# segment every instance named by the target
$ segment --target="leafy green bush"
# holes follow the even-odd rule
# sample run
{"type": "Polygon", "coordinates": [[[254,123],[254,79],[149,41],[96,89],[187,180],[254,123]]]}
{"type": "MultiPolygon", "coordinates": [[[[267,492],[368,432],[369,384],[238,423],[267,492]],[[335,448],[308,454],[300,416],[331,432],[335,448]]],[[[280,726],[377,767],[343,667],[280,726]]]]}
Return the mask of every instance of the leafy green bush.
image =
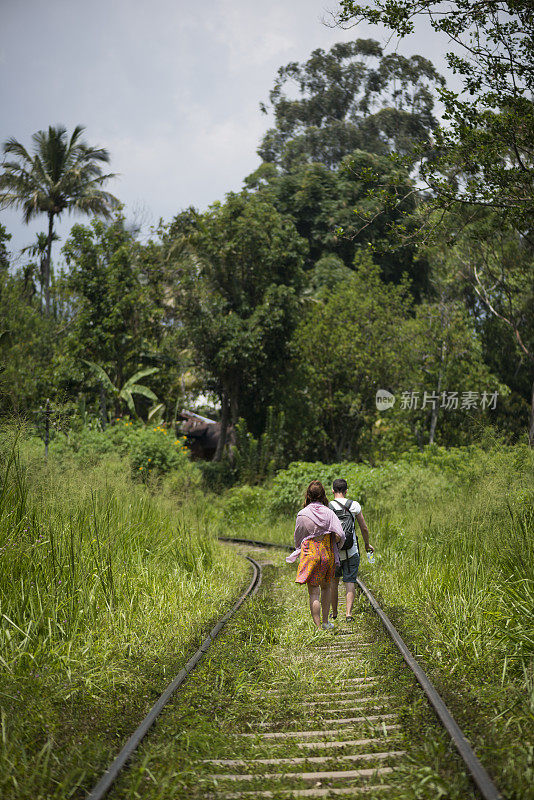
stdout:
{"type": "MultiPolygon", "coordinates": [[[[328,492],[335,477],[345,477],[349,487],[348,494],[365,504],[371,496],[376,507],[385,503],[390,504],[394,495],[400,505],[405,506],[415,501],[424,502],[434,495],[440,496],[466,480],[476,481],[481,469],[483,450],[474,446],[447,449],[433,445],[421,452],[415,449],[404,454],[399,460],[374,467],[364,463],[344,462],[329,465],[318,462],[293,462],[287,469],[279,471],[275,477],[269,496],[269,511],[275,515],[296,513],[302,504],[306,487],[311,480],[321,480],[328,492]]],[[[514,448],[503,448],[511,453],[514,448]]]]}
{"type": "Polygon", "coordinates": [[[132,469],[135,476],[139,473],[142,480],[147,480],[150,475],[159,476],[174,470],[183,469],[185,465],[189,463],[183,438],[177,439],[162,426],[148,427],[137,430],[132,442],[129,455],[132,469]]]}
{"type": "Polygon", "coordinates": [[[65,436],[61,435],[56,437],[51,446],[51,453],[60,458],[72,456],[79,465],[84,467],[97,465],[102,459],[114,454],[122,458],[129,458],[132,474],[145,482],[151,478],[157,478],[170,473],[176,473],[173,483],[173,488],[168,487],[171,494],[178,494],[181,486],[183,491],[192,486],[200,484],[200,474],[196,466],[190,462],[184,437],[176,438],[172,430],[162,425],[148,426],[127,420],[117,420],[114,424],[107,426],[104,431],[96,427],[86,426],[78,431],[71,431],[65,436]]]}
{"type": "Polygon", "coordinates": [[[221,498],[220,505],[225,524],[230,525],[250,525],[259,523],[266,518],[266,511],[269,494],[268,490],[262,487],[246,485],[239,485],[229,489],[221,498]]]}
{"type": "Polygon", "coordinates": [[[97,425],[87,425],[77,430],[69,430],[65,435],[61,434],[56,435],[51,444],[51,451],[60,456],[74,455],[81,465],[95,464],[103,457],[114,453],[120,456],[127,456],[139,433],[145,427],[140,423],[135,423],[128,420],[117,420],[115,424],[108,425],[104,431],[97,425]]]}
{"type": "Polygon", "coordinates": [[[234,468],[228,460],[224,460],[219,462],[199,462],[198,464],[202,477],[203,488],[215,492],[221,492],[230,487],[236,482],[236,476],[234,468]]]}
{"type": "Polygon", "coordinates": [[[318,480],[322,482],[328,492],[331,488],[333,480],[338,477],[345,477],[349,486],[349,494],[358,498],[361,502],[365,502],[367,495],[386,479],[393,479],[392,473],[400,472],[399,464],[390,464],[388,469],[381,467],[372,468],[368,465],[348,462],[328,465],[318,462],[293,462],[288,468],[279,472],[274,479],[269,498],[269,509],[272,514],[295,514],[302,505],[307,485],[313,480],[318,480]]]}

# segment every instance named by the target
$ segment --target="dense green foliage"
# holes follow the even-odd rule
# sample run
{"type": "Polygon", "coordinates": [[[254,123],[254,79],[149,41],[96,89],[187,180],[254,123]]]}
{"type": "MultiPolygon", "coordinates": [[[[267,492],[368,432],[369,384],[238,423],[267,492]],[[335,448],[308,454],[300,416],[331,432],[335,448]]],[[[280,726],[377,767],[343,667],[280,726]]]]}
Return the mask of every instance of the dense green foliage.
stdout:
{"type": "Polygon", "coordinates": [[[0,331],[2,335],[0,341],[0,406],[3,412],[22,413],[35,409],[49,393],[54,381],[54,366],[51,360],[55,345],[56,323],[42,314],[38,304],[32,299],[34,294],[24,275],[18,274],[13,275],[7,270],[0,270],[0,331]]]}
{"type": "Polygon", "coordinates": [[[94,220],[90,228],[80,225],[73,226],[64,251],[69,272],[63,281],[73,311],[65,343],[68,359],[65,366],[73,378],[84,366],[81,360],[97,361],[107,372],[113,384],[122,386],[128,376],[135,371],[140,355],[148,348],[148,344],[157,334],[158,329],[145,278],[135,255],[136,244],[133,236],[125,228],[123,219],[119,217],[110,225],[94,220]]]}
{"type": "MultiPolygon", "coordinates": [[[[307,163],[294,167],[290,173],[281,172],[269,163],[262,164],[257,171],[245,179],[246,185],[271,201],[281,213],[292,218],[299,234],[307,240],[309,247],[306,262],[310,275],[314,268],[324,257],[335,256],[351,268],[355,258],[366,252],[371,252],[386,281],[401,282],[404,273],[409,274],[412,292],[418,297],[428,289],[428,264],[408,243],[400,247],[398,226],[402,223],[404,237],[416,224],[414,213],[416,205],[413,195],[414,185],[407,171],[396,166],[383,156],[364,150],[356,150],[344,158],[341,163],[332,169],[321,163],[307,163]],[[353,232],[354,224],[359,224],[358,230],[353,232]],[[343,235],[348,229],[350,236],[343,235]],[[389,206],[384,212],[384,203],[389,206]]],[[[332,283],[336,277],[329,276],[328,282],[332,283]]]]}
{"type": "Polygon", "coordinates": [[[194,213],[178,216],[170,227],[167,245],[174,275],[175,305],[185,326],[192,349],[192,362],[204,372],[221,399],[222,446],[225,442],[227,425],[236,423],[244,415],[257,428],[285,370],[289,341],[296,322],[298,289],[302,281],[302,266],[306,244],[298,235],[291,220],[284,217],[265,198],[244,193],[229,194],[225,204],[216,204],[203,216],[194,213]]]}
{"type": "Polygon", "coordinates": [[[423,174],[438,200],[447,208],[456,200],[476,206],[491,206],[524,232],[532,228],[534,166],[532,146],[534,130],[534,17],[531,0],[455,0],[445,7],[435,0],[375,0],[371,5],[353,0],[340,0],[340,22],[352,24],[363,18],[373,24],[380,23],[401,37],[412,34],[419,16],[424,17],[441,37],[446,47],[453,43],[457,46],[446,54],[448,64],[461,80],[462,88],[460,92],[438,87],[438,93],[445,106],[444,120],[449,123],[436,131],[436,154],[423,165],[423,174]]]}
{"type": "Polygon", "coordinates": [[[245,421],[241,419],[236,426],[236,445],[233,451],[236,474],[240,482],[249,485],[260,483],[273,476],[275,471],[283,462],[283,449],[285,417],[283,412],[276,413],[271,405],[267,412],[267,419],[264,431],[257,440],[247,429],[245,421]]]}
{"type": "Polygon", "coordinates": [[[379,387],[396,385],[403,377],[403,343],[398,334],[403,321],[409,313],[410,302],[403,287],[385,284],[380,280],[378,269],[369,263],[364,264],[342,283],[334,287],[324,287],[302,320],[296,333],[296,348],[302,361],[296,374],[294,400],[301,412],[295,416],[293,430],[303,438],[308,437],[310,444],[315,439],[315,452],[337,458],[354,451],[376,413],[375,394],[379,387]]]}
{"type": "Polygon", "coordinates": [[[117,418],[115,422],[103,431],[96,425],[92,427],[86,426],[76,431],[69,431],[67,435],[60,432],[52,439],[52,451],[55,458],[73,459],[81,468],[85,465],[96,466],[108,456],[117,456],[124,459],[124,465],[129,464],[133,479],[147,483],[154,488],[161,485],[160,478],[172,472],[172,483],[176,491],[181,485],[181,495],[189,488],[199,485],[201,476],[197,466],[190,461],[184,437],[176,438],[171,430],[162,425],[148,426],[117,418]]]}
{"type": "MultiPolygon", "coordinates": [[[[271,461],[282,466],[296,459],[366,459],[376,464],[416,445],[465,446],[491,428],[508,443],[534,439],[533,244],[523,211],[507,216],[490,197],[498,185],[491,163],[508,186],[506,197],[524,190],[528,208],[530,163],[525,143],[496,135],[485,152],[487,113],[530,119],[520,88],[510,87],[513,76],[521,76],[525,103],[529,89],[528,44],[516,25],[526,12],[520,2],[506,26],[501,14],[506,4],[495,3],[486,21],[478,12],[469,21],[464,0],[459,0],[457,19],[448,14],[433,20],[438,31],[474,35],[479,61],[471,75],[460,56],[449,57],[475,98],[469,132],[458,96],[452,94],[427,59],[386,54],[373,39],[342,43],[280,68],[270,98],[275,123],[259,147],[264,162],[244,180],[245,188],[200,212],[190,208],[163,222],[142,242],[120,212],[111,220],[74,225],[62,249],[63,264],[49,265],[51,240],[45,233],[23,251],[20,266],[8,250],[9,234],[0,228],[0,415],[23,414],[43,428],[42,406],[51,398],[55,427],[65,431],[89,424],[106,428],[111,418],[123,416],[174,427],[183,406],[221,423],[217,443],[205,449],[225,465],[204,469],[206,484],[221,487],[236,479],[260,480],[271,461]],[[261,443],[268,423],[268,408],[285,421],[268,453],[261,443]],[[502,76],[487,44],[500,34],[499,47],[511,46],[512,67],[502,65],[502,76]],[[432,108],[440,96],[454,125],[440,128],[432,108]],[[389,408],[376,403],[377,391],[395,396],[389,408]],[[428,193],[421,193],[421,176],[437,176],[428,193]],[[477,148],[483,148],[483,161],[473,167],[477,148]],[[513,94],[517,101],[511,111],[502,109],[513,94]],[[445,203],[442,190],[452,186],[445,203]]],[[[107,214],[113,202],[99,187],[106,177],[99,171],[109,154],[82,144],[78,127],[68,142],[63,128],[37,133],[34,144],[57,160],[57,204],[42,206],[55,216],[68,208],[107,214]],[[69,169],[79,162],[95,177],[96,196],[90,199],[81,183],[68,184],[69,169]]],[[[405,34],[418,7],[403,0],[369,12],[343,2],[345,18],[360,13],[405,34]]],[[[34,208],[21,189],[1,201],[34,208]]],[[[11,140],[6,149],[34,166],[29,153],[11,140]]],[[[8,161],[1,178],[7,186],[20,168],[8,161]]]]}
{"type": "MultiPolygon", "coordinates": [[[[532,336],[533,247],[532,224],[534,205],[534,167],[532,143],[534,136],[534,15],[529,0],[495,0],[487,1],[456,0],[446,7],[433,0],[376,0],[371,4],[340,0],[339,23],[351,26],[362,20],[387,27],[400,38],[410,35],[422,16],[450,49],[445,58],[459,80],[461,89],[454,91],[444,85],[435,88],[444,106],[443,124],[435,130],[434,141],[416,146],[409,158],[410,165],[419,160],[420,189],[429,189],[420,210],[420,228],[406,237],[412,243],[435,239],[454,250],[446,259],[450,277],[456,275],[475,301],[469,304],[476,315],[493,320],[483,322],[484,337],[499,337],[498,355],[513,352],[514,377],[507,376],[515,390],[518,373],[527,370],[526,388],[519,391],[530,403],[529,442],[534,445],[534,346],[532,336]]],[[[384,213],[389,213],[389,205],[384,195],[384,213]]],[[[507,369],[500,368],[503,379],[507,369]]]]}
{"type": "MultiPolygon", "coordinates": [[[[402,502],[402,508],[408,510],[411,504],[418,505],[434,502],[440,494],[444,497],[461,489],[467,492],[478,483],[490,464],[490,475],[497,476],[507,459],[519,465],[519,475],[527,490],[529,470],[528,450],[518,447],[495,447],[486,451],[477,446],[444,449],[434,445],[421,452],[414,448],[393,461],[388,461],[375,468],[363,463],[345,462],[326,464],[319,462],[295,462],[277,473],[267,494],[270,511],[274,514],[296,513],[302,504],[306,487],[311,480],[321,480],[325,486],[330,486],[336,477],[345,477],[350,487],[350,493],[364,504],[370,503],[375,514],[384,509],[393,510],[397,502],[402,502]]],[[[503,496],[501,505],[506,508],[507,497],[503,496]]],[[[528,506],[528,492],[523,498],[528,506]]]]}
{"type": "Polygon", "coordinates": [[[7,242],[10,240],[11,236],[7,231],[4,225],[0,224],[0,270],[6,270],[9,266],[9,254],[7,248],[7,242]]]}
{"type": "Polygon", "coordinates": [[[260,106],[265,113],[272,107],[276,125],[265,134],[258,152],[264,162],[277,164],[286,172],[303,163],[320,162],[330,168],[339,165],[343,158],[355,150],[365,150],[377,153],[410,152],[415,142],[426,141],[438,124],[432,113],[434,102],[434,88],[445,83],[429,61],[419,56],[406,58],[398,54],[385,55],[377,41],[361,40],[336,44],[327,52],[317,48],[305,64],[293,62],[280,68],[269,98],[270,106],[260,106]],[[289,94],[284,91],[287,84],[290,88],[289,94]]]}

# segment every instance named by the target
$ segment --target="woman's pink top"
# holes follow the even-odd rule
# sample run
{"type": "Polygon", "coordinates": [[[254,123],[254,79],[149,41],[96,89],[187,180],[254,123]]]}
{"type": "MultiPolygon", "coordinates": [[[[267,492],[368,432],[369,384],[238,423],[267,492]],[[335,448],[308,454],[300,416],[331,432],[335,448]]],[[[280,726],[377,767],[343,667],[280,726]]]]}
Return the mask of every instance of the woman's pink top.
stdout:
{"type": "Polygon", "coordinates": [[[303,542],[310,539],[320,540],[328,533],[338,534],[341,540],[337,543],[334,535],[332,538],[332,547],[336,565],[340,564],[338,548],[345,542],[345,535],[338,517],[331,509],[318,502],[314,502],[299,511],[296,520],[294,537],[295,549],[286,559],[287,563],[292,563],[300,557],[301,549],[303,542]]]}

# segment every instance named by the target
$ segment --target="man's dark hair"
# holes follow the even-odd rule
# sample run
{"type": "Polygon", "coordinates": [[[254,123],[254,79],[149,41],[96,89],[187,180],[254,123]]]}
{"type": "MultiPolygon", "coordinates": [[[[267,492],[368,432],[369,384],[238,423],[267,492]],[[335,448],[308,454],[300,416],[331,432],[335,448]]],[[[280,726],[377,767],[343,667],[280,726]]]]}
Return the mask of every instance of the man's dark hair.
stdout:
{"type": "Polygon", "coordinates": [[[340,493],[345,494],[347,490],[348,486],[346,480],[342,478],[338,478],[333,481],[332,488],[335,493],[340,493]]]}

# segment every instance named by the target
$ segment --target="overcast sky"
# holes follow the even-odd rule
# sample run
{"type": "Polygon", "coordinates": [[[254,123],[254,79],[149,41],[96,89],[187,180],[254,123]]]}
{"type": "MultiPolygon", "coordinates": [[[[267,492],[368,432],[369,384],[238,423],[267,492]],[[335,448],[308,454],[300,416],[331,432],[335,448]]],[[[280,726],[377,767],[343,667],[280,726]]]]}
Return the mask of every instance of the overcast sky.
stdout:
{"type": "MultiPolygon", "coordinates": [[[[0,142],[12,135],[28,146],[33,132],[61,122],[70,130],[77,124],[86,125],[86,140],[111,151],[111,170],[121,174],[107,187],[126,204],[127,216],[141,215],[145,224],[170,219],[181,209],[192,204],[202,209],[231,190],[240,190],[242,179],[260,164],[255,150],[270,120],[259,112],[259,101],[267,100],[277,69],[291,60],[303,61],[317,46],[327,49],[337,41],[371,37],[386,44],[386,32],[364,26],[347,31],[326,26],[323,21],[338,4],[333,0],[196,0],[27,0],[0,0],[0,142]]],[[[414,35],[397,46],[401,53],[425,55],[445,74],[444,43],[422,24],[414,35]]],[[[0,219],[13,235],[10,248],[14,251],[33,240],[35,230],[45,230],[45,219],[30,227],[22,225],[19,212],[2,211],[0,219]]],[[[63,239],[75,218],[66,216],[59,229],[63,239]]]]}

